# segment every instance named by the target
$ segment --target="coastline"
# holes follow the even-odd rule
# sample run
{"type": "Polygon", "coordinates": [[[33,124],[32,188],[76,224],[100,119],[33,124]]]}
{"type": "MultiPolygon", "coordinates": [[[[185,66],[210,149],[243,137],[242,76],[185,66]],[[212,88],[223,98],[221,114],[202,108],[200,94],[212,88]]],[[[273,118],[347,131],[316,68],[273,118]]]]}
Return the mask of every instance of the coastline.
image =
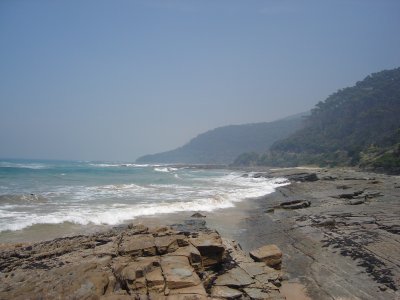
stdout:
{"type": "Polygon", "coordinates": [[[305,285],[308,293],[312,299],[398,299],[400,284],[400,239],[399,235],[400,223],[400,177],[359,171],[360,170],[336,168],[337,169],[289,169],[275,170],[260,174],[264,176],[285,176],[303,172],[317,174],[318,181],[294,182],[290,185],[277,188],[276,192],[254,201],[254,208],[248,212],[249,216],[241,226],[247,228],[247,232],[236,239],[246,251],[267,242],[277,244],[284,252],[283,268],[289,278],[289,282],[299,282],[305,285]],[[283,202],[294,200],[310,201],[310,207],[295,209],[272,209],[283,202]]]}
{"type": "MultiPolygon", "coordinates": [[[[395,299],[399,297],[400,279],[400,255],[397,250],[400,245],[399,231],[400,227],[400,177],[359,171],[352,169],[336,168],[332,169],[304,168],[270,169],[259,168],[241,170],[245,172],[252,172],[254,176],[279,177],[292,177],[290,185],[277,188],[275,192],[262,197],[238,202],[235,207],[202,213],[207,216],[198,220],[204,220],[209,228],[217,230],[222,237],[238,242],[246,253],[265,244],[277,244],[284,254],[282,268],[287,278],[284,288],[288,287],[287,299],[300,299],[288,296],[293,290],[304,291],[312,299],[395,299]],[[310,201],[311,206],[295,209],[284,209],[279,207],[280,203],[294,200],[310,201]],[[318,180],[306,181],[307,175],[315,174],[318,180]]],[[[179,224],[190,218],[193,212],[186,212],[142,217],[134,220],[133,224],[142,224],[151,227],[179,224]]],[[[94,232],[101,232],[107,229],[98,227],[94,232]]],[[[120,225],[120,231],[127,225],[120,225]]]]}

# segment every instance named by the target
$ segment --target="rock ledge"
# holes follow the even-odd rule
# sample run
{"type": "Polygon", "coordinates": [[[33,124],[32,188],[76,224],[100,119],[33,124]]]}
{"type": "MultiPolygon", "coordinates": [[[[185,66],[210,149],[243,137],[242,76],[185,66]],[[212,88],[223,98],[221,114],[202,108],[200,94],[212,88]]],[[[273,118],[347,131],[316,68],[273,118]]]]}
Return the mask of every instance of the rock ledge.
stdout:
{"type": "Polygon", "coordinates": [[[180,231],[168,227],[154,228],[150,229],[142,225],[134,226],[130,226],[91,236],[76,236],[28,245],[10,245],[3,247],[0,258],[0,299],[177,299],[285,299],[279,292],[278,287],[282,279],[281,272],[268,267],[264,262],[256,262],[243,252],[237,243],[223,239],[216,231],[205,229],[196,232],[180,231]]]}

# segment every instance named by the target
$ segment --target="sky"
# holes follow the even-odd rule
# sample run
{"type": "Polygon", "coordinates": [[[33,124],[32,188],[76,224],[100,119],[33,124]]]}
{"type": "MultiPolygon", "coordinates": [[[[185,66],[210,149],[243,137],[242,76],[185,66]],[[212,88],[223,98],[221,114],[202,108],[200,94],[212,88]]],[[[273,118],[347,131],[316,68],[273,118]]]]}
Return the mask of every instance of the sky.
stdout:
{"type": "Polygon", "coordinates": [[[198,134],[219,126],[270,121],[308,110],[337,90],[354,84],[371,73],[400,66],[400,1],[381,0],[291,1],[279,0],[251,1],[219,0],[205,1],[133,0],[129,1],[77,0],[0,0],[0,158],[9,158],[132,161],[141,155],[169,150],[182,145],[198,134]]]}

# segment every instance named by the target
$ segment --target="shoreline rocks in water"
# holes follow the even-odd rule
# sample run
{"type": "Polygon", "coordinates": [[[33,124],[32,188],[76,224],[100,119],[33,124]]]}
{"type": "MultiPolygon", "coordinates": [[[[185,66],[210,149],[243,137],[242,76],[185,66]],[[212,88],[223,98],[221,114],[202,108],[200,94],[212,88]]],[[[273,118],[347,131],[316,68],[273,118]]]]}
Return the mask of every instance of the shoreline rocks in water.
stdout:
{"type": "Polygon", "coordinates": [[[286,299],[280,294],[279,289],[282,273],[268,267],[265,263],[255,262],[241,250],[240,246],[234,242],[224,239],[215,231],[207,229],[201,221],[198,231],[191,231],[185,226],[194,224],[190,222],[179,227],[186,230],[174,230],[177,225],[170,227],[162,227],[150,229],[142,225],[120,228],[90,236],[76,236],[28,245],[10,245],[3,247],[0,258],[0,299],[161,299],[245,299],[286,299]]]}

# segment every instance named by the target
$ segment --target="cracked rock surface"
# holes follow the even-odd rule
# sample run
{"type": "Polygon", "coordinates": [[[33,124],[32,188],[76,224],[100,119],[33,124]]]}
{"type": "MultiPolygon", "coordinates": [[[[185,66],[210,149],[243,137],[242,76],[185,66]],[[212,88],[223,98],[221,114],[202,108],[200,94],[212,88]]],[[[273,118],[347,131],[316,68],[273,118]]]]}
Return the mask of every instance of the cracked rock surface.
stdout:
{"type": "Polygon", "coordinates": [[[283,252],[282,270],[287,274],[289,281],[299,281],[306,285],[309,296],[313,299],[400,299],[400,177],[359,171],[354,169],[335,168],[331,169],[315,169],[280,169],[267,171],[263,173],[257,173],[258,177],[285,177],[291,179],[291,184],[277,189],[275,193],[255,200],[254,210],[248,212],[249,217],[240,226],[246,229],[242,235],[233,237],[248,251],[266,244],[276,244],[283,252]],[[283,209],[280,204],[299,200],[309,202],[310,206],[293,209],[283,209]],[[311,182],[303,178],[312,178],[311,182]]]}
{"type": "Polygon", "coordinates": [[[0,261],[0,299],[177,299],[284,299],[277,287],[282,279],[281,272],[266,266],[265,263],[255,262],[241,250],[240,246],[232,241],[222,239],[218,233],[202,226],[198,231],[190,231],[184,225],[174,226],[180,231],[171,227],[149,228],[142,225],[132,226],[125,228],[117,228],[108,232],[87,236],[77,236],[57,239],[50,241],[26,245],[2,245],[0,261]]]}

